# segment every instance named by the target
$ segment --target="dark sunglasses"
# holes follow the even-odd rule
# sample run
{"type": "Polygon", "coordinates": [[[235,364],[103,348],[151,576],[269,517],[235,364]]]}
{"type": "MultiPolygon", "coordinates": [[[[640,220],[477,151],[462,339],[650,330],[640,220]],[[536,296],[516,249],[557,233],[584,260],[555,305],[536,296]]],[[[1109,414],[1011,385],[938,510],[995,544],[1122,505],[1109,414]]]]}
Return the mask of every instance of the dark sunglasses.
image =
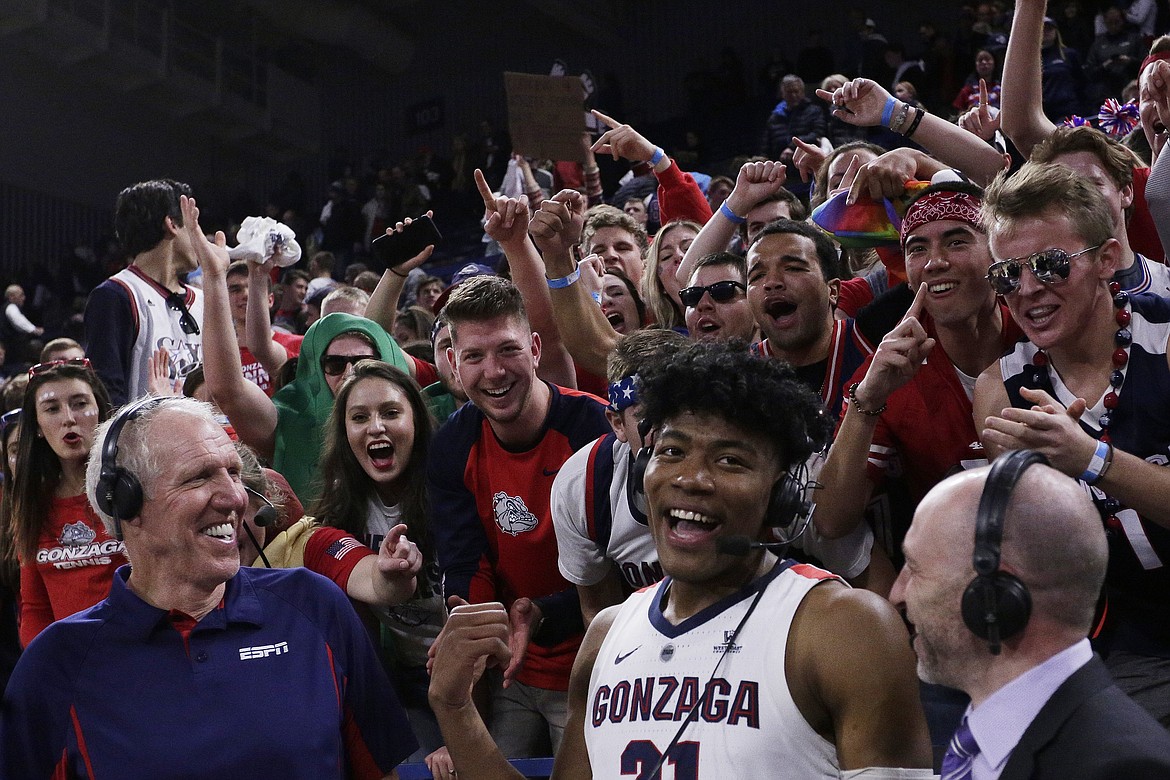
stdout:
{"type": "Polygon", "coordinates": [[[725,280],[706,286],[695,286],[682,289],[679,294],[682,304],[689,308],[697,306],[705,293],[710,295],[713,301],[720,303],[725,303],[734,299],[738,291],[746,291],[745,285],[740,282],[732,280],[725,280]]]}
{"type": "Polygon", "coordinates": [[[353,365],[363,360],[380,360],[379,356],[375,355],[325,355],[322,359],[322,368],[325,374],[332,376],[339,376],[345,373],[348,366],[353,365]]]}
{"type": "Polygon", "coordinates": [[[92,370],[92,366],[91,361],[87,358],[72,358],[70,359],[60,359],[36,364],[29,369],[29,378],[31,379],[52,369],[63,366],[68,366],[92,370]]]}
{"type": "Polygon", "coordinates": [[[21,419],[22,409],[18,408],[9,411],[0,416],[0,441],[4,441],[10,429],[15,425],[19,424],[21,419]]]}
{"type": "Polygon", "coordinates": [[[986,277],[997,295],[1007,295],[1018,289],[1025,265],[1039,281],[1050,286],[1068,280],[1071,268],[1071,259],[1100,248],[1104,244],[1099,244],[1070,254],[1060,248],[1052,248],[1021,258],[1011,258],[993,263],[988,269],[986,277]]]}
{"type": "Polygon", "coordinates": [[[166,299],[166,303],[171,310],[180,313],[180,325],[183,332],[188,335],[200,335],[200,328],[198,323],[192,315],[185,304],[184,294],[175,292],[171,292],[166,299]]]}

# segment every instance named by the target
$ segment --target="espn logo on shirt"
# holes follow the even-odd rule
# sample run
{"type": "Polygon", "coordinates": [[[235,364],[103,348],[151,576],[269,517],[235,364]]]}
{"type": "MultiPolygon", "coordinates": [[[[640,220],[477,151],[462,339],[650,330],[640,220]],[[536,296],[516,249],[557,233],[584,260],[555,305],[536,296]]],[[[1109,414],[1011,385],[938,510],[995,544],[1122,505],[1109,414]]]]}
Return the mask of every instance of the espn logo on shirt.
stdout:
{"type": "Polygon", "coordinates": [[[281,642],[281,643],[242,648],[239,649],[240,660],[247,660],[265,658],[271,656],[277,656],[289,653],[288,642],[281,642]]]}

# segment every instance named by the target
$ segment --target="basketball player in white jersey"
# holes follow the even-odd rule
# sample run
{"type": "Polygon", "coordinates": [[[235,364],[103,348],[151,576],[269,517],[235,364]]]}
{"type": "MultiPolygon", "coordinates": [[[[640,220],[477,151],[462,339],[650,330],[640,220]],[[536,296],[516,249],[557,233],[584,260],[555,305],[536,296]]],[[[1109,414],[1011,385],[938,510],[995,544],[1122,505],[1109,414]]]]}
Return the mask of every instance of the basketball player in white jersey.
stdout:
{"type": "MultiPolygon", "coordinates": [[[[651,445],[640,454],[650,527],[666,579],[596,616],[580,650],[570,680],[568,724],[554,770],[554,778],[620,777],[693,779],[723,777],[818,778],[929,778],[931,755],[906,629],[889,603],[874,594],[850,588],[828,572],[782,559],[756,543],[779,525],[792,537],[807,521],[798,466],[828,435],[830,424],[820,404],[781,361],[762,361],[727,345],[696,343],[642,372],[639,387],[651,445]]],[[[508,664],[508,620],[502,604],[457,605],[435,647],[430,697],[460,779],[521,777],[500,755],[471,700],[471,688],[486,666],[508,664]]]]}

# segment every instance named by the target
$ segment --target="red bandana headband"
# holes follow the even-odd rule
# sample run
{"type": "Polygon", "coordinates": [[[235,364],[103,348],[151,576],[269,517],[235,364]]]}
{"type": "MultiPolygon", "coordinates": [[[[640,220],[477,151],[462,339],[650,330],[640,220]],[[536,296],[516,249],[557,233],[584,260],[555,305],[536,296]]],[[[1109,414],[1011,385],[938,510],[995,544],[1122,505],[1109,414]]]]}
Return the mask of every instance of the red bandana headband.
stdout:
{"type": "Polygon", "coordinates": [[[1160,60],[1170,60],[1170,51],[1164,51],[1152,54],[1151,54],[1143,60],[1139,69],[1139,75],[1144,72],[1148,65],[1160,60]]]}
{"type": "Polygon", "coordinates": [[[981,203],[980,199],[965,192],[939,190],[928,194],[918,199],[908,208],[901,225],[900,237],[903,245],[911,234],[924,224],[944,220],[953,220],[965,222],[981,230],[980,213],[981,203]]]}

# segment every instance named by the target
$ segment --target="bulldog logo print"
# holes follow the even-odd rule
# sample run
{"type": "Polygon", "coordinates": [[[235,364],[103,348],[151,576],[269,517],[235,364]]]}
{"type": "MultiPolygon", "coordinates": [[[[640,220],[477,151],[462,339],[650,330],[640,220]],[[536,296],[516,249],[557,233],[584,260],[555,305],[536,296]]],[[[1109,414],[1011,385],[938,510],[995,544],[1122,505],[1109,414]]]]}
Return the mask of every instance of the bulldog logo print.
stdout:
{"type": "Polygon", "coordinates": [[[78,546],[90,544],[96,537],[96,532],[90,528],[82,521],[64,525],[59,541],[62,546],[78,546]]]}
{"type": "Polygon", "coordinates": [[[522,533],[530,531],[536,528],[538,521],[536,517],[530,512],[521,498],[512,496],[501,491],[493,495],[493,508],[496,525],[505,533],[512,536],[517,536],[522,533]]]}

